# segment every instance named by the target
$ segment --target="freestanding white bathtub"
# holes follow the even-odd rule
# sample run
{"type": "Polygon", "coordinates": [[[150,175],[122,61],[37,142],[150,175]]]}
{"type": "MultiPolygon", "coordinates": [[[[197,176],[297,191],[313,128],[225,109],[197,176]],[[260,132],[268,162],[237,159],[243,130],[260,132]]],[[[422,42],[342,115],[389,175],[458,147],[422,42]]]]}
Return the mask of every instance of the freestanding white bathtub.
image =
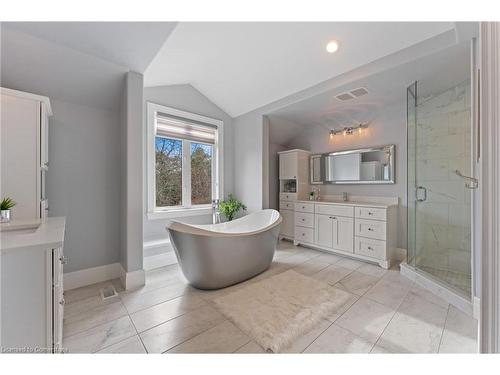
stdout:
{"type": "Polygon", "coordinates": [[[278,211],[270,209],[265,209],[232,221],[218,224],[198,225],[192,225],[174,221],[170,222],[167,226],[171,241],[184,276],[192,286],[201,289],[216,289],[226,287],[250,278],[266,270],[270,266],[278,240],[279,230],[282,219],[278,211]]]}

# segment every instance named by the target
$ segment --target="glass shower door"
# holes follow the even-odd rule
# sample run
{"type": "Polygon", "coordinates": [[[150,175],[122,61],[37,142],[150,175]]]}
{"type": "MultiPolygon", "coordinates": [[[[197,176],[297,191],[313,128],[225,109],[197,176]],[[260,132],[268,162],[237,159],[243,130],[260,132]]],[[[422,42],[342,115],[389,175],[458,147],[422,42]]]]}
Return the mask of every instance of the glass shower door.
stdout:
{"type": "Polygon", "coordinates": [[[472,176],[471,145],[470,80],[465,80],[434,93],[428,88],[432,86],[428,81],[416,82],[407,89],[408,172],[408,263],[418,269],[444,282],[454,290],[465,296],[471,296],[471,192],[475,185],[467,176],[472,176]]]}
{"type": "Polygon", "coordinates": [[[407,237],[408,264],[415,266],[416,252],[416,192],[416,146],[416,126],[417,82],[416,82],[407,88],[407,166],[407,184],[408,188],[407,195],[408,199],[407,216],[407,226],[408,230],[407,237]]]}

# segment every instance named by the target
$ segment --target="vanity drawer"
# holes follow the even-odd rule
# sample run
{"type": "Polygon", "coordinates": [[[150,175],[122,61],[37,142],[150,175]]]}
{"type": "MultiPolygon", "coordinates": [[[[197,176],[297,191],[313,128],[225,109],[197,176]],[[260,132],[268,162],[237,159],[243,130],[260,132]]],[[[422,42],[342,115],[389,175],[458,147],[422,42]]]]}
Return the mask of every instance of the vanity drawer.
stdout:
{"type": "Polygon", "coordinates": [[[386,259],[386,242],[378,240],[365,238],[356,236],[355,239],[355,254],[366,256],[378,259],[386,259]]]}
{"type": "Polygon", "coordinates": [[[280,201],[280,210],[294,210],[294,203],[292,202],[284,201],[280,201]]]}
{"type": "Polygon", "coordinates": [[[281,194],[280,192],[280,200],[289,201],[293,201],[297,200],[297,193],[286,193],[282,192],[281,194]]]}
{"type": "Polygon", "coordinates": [[[357,218],[355,221],[355,235],[370,238],[381,240],[386,240],[386,222],[381,221],[360,219],[357,218]]]}
{"type": "Polygon", "coordinates": [[[308,228],[297,226],[295,226],[295,235],[294,237],[295,241],[313,243],[314,239],[314,229],[312,228],[308,228]]]}
{"type": "Polygon", "coordinates": [[[339,216],[350,217],[354,217],[354,207],[350,206],[337,205],[325,204],[316,204],[316,209],[315,213],[320,214],[339,216]]]}
{"type": "Polygon", "coordinates": [[[298,212],[310,213],[314,213],[314,205],[313,203],[309,203],[297,202],[295,204],[295,211],[298,212]]]}
{"type": "Polygon", "coordinates": [[[375,220],[379,220],[386,221],[387,219],[387,210],[382,208],[362,207],[355,207],[355,217],[358,218],[375,220]]]}
{"type": "Polygon", "coordinates": [[[312,228],[314,227],[314,214],[310,213],[299,212],[295,212],[295,225],[298,226],[312,228]]]}

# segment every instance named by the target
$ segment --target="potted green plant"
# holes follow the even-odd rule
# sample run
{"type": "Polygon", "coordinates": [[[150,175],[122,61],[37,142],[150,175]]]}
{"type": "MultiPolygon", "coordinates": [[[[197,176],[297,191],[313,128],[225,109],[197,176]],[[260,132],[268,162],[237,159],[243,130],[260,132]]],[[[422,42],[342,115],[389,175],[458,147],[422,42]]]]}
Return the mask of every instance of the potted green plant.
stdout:
{"type": "Polygon", "coordinates": [[[16,204],[11,198],[7,197],[5,199],[4,197],[0,203],[0,221],[3,222],[10,222],[11,210],[16,204]]]}
{"type": "Polygon", "coordinates": [[[227,199],[219,202],[219,212],[223,214],[227,219],[228,221],[232,221],[235,215],[241,210],[246,210],[246,206],[241,202],[239,201],[230,194],[229,194],[227,199]]]}

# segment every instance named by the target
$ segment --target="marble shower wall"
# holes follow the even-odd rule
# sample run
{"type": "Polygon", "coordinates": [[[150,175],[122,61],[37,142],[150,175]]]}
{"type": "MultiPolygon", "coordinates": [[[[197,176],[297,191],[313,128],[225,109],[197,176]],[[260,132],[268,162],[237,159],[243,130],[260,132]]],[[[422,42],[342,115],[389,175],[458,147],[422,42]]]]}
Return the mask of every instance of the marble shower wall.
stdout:
{"type": "Polygon", "coordinates": [[[471,175],[470,89],[470,82],[466,81],[438,95],[420,99],[417,110],[417,159],[416,163],[418,184],[427,188],[427,200],[418,204],[417,223],[417,264],[460,273],[471,274],[471,235],[470,222],[471,200],[470,191],[464,187],[465,181],[454,173],[457,169],[464,175],[471,175]]]}

